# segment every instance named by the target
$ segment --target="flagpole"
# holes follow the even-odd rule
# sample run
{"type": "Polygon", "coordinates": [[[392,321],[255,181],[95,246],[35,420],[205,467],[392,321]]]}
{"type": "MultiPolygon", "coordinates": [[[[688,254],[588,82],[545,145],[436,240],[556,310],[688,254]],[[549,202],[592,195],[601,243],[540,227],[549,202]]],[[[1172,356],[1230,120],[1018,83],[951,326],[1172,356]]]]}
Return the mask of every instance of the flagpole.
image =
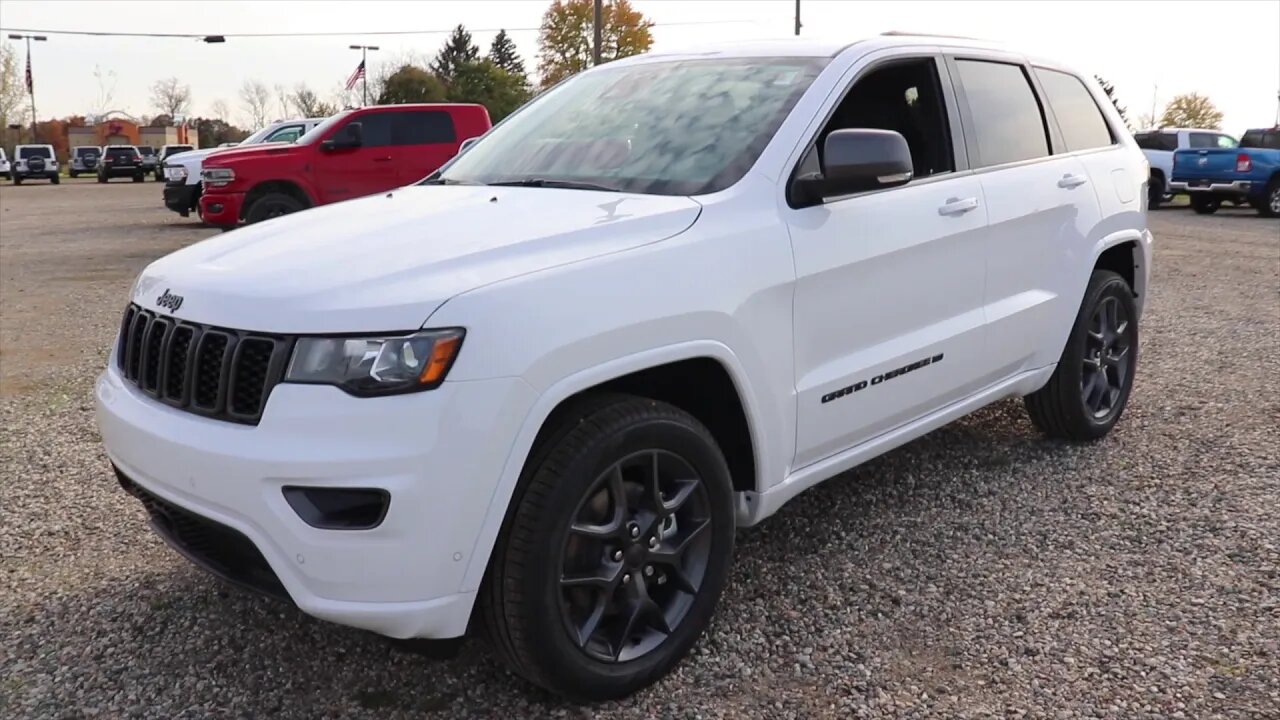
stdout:
{"type": "Polygon", "coordinates": [[[32,142],[35,143],[37,139],[37,113],[34,95],[34,86],[31,68],[31,40],[47,41],[47,36],[40,36],[21,34],[10,34],[8,39],[25,39],[27,55],[25,76],[31,104],[32,124],[32,142]]]}
{"type": "Polygon", "coordinates": [[[359,49],[362,53],[362,59],[360,67],[363,71],[361,79],[362,83],[362,106],[368,106],[367,81],[369,71],[367,65],[367,51],[375,51],[379,50],[379,46],[359,45],[349,45],[349,49],[359,49]]]}

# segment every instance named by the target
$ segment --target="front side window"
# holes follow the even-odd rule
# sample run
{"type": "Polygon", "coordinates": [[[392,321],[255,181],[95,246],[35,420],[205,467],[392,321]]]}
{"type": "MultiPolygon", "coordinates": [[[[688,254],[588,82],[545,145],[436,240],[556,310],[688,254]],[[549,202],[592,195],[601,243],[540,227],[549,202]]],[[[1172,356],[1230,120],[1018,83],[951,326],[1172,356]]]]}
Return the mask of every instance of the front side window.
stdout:
{"type": "Polygon", "coordinates": [[[287,125],[279,128],[269,134],[263,142],[280,142],[293,143],[304,134],[305,130],[304,126],[300,125],[287,125]]]}
{"type": "Polygon", "coordinates": [[[602,68],[569,79],[512,115],[440,173],[439,180],[478,183],[512,183],[538,181],[588,184],[620,191],[667,195],[702,194],[722,190],[737,182],[750,169],[789,112],[829,58],[758,57],[754,58],[681,60],[602,68]]]}
{"type": "Polygon", "coordinates": [[[1023,68],[1018,65],[993,61],[960,60],[956,63],[972,117],[978,157],[975,167],[986,167],[1049,156],[1049,146],[1044,118],[1039,103],[1023,68]]]}
{"type": "Polygon", "coordinates": [[[25,147],[18,150],[18,159],[42,158],[50,160],[53,156],[51,150],[46,147],[25,147]]]}
{"type": "Polygon", "coordinates": [[[1107,122],[1092,95],[1080,79],[1068,73],[1036,68],[1035,72],[1044,90],[1047,102],[1055,115],[1068,151],[1077,151],[1110,146],[1114,140],[1107,122]]]}

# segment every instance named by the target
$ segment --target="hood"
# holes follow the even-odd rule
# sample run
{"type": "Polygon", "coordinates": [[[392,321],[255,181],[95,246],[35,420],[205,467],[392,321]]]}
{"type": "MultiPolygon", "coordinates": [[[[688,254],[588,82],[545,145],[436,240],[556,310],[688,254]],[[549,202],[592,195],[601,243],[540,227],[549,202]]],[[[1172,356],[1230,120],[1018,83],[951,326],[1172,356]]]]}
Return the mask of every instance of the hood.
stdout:
{"type": "MultiPolygon", "coordinates": [[[[229,148],[213,149],[216,153],[219,163],[238,160],[292,154],[301,146],[289,143],[266,143],[229,148]]],[[[172,157],[182,157],[188,153],[183,153],[172,157]]]]}
{"type": "Polygon", "coordinates": [[[166,293],[182,297],[177,317],[237,329],[285,333],[382,332],[417,329],[448,298],[494,282],[667,239],[686,230],[697,219],[701,206],[690,198],[559,189],[476,186],[413,186],[383,194],[318,208],[264,222],[194,244],[158,260],[142,272],[132,297],[143,308],[169,314],[156,301],[166,293]]]}

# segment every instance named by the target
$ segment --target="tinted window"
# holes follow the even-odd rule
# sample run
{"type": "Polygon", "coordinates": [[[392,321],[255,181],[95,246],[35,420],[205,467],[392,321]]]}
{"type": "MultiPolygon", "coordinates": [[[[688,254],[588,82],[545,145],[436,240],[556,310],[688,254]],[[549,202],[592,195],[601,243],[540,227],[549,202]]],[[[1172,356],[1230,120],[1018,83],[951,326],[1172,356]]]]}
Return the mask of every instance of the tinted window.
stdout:
{"type": "Polygon", "coordinates": [[[1259,148],[1280,149],[1280,131],[1251,130],[1245,133],[1240,142],[1240,147],[1251,148],[1259,148]]]}
{"type": "Polygon", "coordinates": [[[1114,140],[1102,113],[1092,95],[1080,79],[1067,73],[1036,68],[1036,74],[1044,90],[1047,101],[1056,118],[1068,152],[1110,146],[1114,140]]]}
{"type": "Polygon", "coordinates": [[[984,167],[1047,156],[1049,149],[1041,108],[1021,66],[995,62],[959,60],[957,66],[972,117],[978,153],[978,167],[984,167]]]}
{"type": "Polygon", "coordinates": [[[172,155],[179,153],[191,151],[193,147],[189,145],[176,145],[174,146],[170,146],[164,150],[163,156],[167,158],[172,155]]]}
{"type": "Polygon", "coordinates": [[[1177,135],[1173,133],[1154,132],[1136,134],[1135,139],[1138,145],[1141,149],[1152,150],[1173,151],[1177,149],[1177,135]]]}
{"type": "Polygon", "coordinates": [[[419,145],[449,143],[456,143],[456,135],[452,117],[447,111],[403,111],[395,113],[393,128],[393,145],[419,145]]]}
{"type": "Polygon", "coordinates": [[[1237,147],[1237,142],[1229,136],[1216,133],[1207,133],[1200,132],[1189,134],[1189,147],[1194,148],[1233,148],[1237,147]]]}
{"type": "Polygon", "coordinates": [[[99,150],[94,147],[81,147],[76,149],[75,153],[77,157],[95,157],[99,154],[99,150]]]}
{"type": "Polygon", "coordinates": [[[346,125],[356,122],[362,123],[363,147],[380,147],[392,145],[392,129],[394,122],[394,116],[398,114],[393,112],[376,112],[358,116],[345,124],[338,134],[341,135],[345,130],[346,125]]]}
{"type": "Polygon", "coordinates": [[[133,160],[138,158],[138,151],[134,148],[130,147],[109,147],[104,155],[114,160],[133,160]]]}
{"type": "Polygon", "coordinates": [[[148,157],[154,156],[156,152],[154,148],[150,146],[139,146],[138,149],[139,153],[143,156],[148,157]]]}
{"type": "Polygon", "coordinates": [[[39,157],[47,159],[52,158],[52,154],[49,148],[43,147],[28,147],[19,149],[17,156],[19,159],[23,159],[39,157]]]}

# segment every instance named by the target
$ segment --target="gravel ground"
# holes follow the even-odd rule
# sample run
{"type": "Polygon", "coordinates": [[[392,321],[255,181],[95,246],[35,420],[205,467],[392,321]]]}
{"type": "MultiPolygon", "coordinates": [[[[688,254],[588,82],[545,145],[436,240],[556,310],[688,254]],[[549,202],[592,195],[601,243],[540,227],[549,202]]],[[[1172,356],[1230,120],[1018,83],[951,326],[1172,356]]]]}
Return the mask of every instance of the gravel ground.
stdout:
{"type": "Polygon", "coordinates": [[[0,449],[0,718],[477,717],[725,718],[936,717],[1278,718],[1280,709],[1280,224],[1236,210],[1205,218],[1175,209],[1153,215],[1159,245],[1136,388],[1123,421],[1107,440],[1086,448],[1039,440],[1017,402],[1000,403],[802,495],[762,527],[740,532],[735,571],[712,629],[688,660],[658,686],[624,702],[581,708],[564,705],[519,681],[498,666],[482,641],[465,644],[459,657],[442,662],[403,652],[373,636],[313,620],[287,606],[225,588],[169,551],[147,528],[141,509],[117,488],[98,444],[88,397],[132,276],[149,256],[208,235],[157,208],[157,186],[82,188],[65,182],[60,191],[131,210],[126,231],[90,213],[79,220],[50,212],[57,204],[5,188],[1,194],[3,386],[0,449]],[[49,237],[25,239],[16,231],[41,212],[54,229],[49,237]],[[41,323],[35,308],[71,315],[41,323]]]}

